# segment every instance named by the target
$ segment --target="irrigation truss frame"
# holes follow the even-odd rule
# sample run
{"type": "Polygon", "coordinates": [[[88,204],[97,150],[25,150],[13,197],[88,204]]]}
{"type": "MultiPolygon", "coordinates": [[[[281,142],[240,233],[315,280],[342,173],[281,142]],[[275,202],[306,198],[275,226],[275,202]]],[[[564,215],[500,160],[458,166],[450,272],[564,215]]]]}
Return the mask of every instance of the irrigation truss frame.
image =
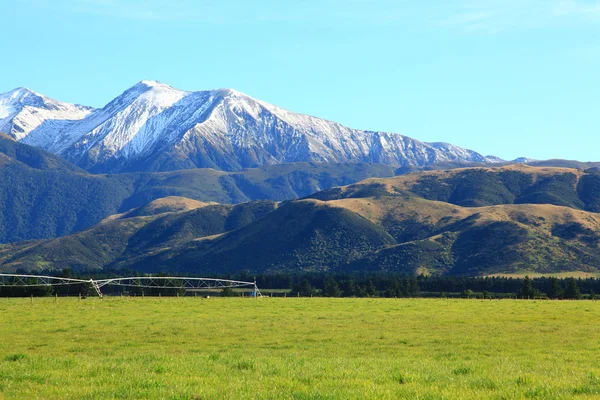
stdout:
{"type": "Polygon", "coordinates": [[[81,279],[34,275],[12,274],[0,274],[0,287],[28,287],[61,286],[67,285],[88,284],[94,288],[99,297],[103,297],[101,288],[108,285],[137,288],[168,289],[215,289],[249,287],[254,288],[254,297],[262,297],[262,296],[255,282],[249,282],[233,280],[213,278],[185,277],[165,277],[155,276],[133,277],[127,277],[103,279],[81,279]]]}

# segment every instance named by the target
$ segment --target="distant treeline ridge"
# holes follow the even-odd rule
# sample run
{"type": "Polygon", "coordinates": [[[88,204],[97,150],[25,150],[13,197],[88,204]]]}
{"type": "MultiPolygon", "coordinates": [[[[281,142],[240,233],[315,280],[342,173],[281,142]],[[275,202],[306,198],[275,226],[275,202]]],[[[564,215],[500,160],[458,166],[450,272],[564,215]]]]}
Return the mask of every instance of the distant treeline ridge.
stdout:
{"type": "MultiPolygon", "coordinates": [[[[292,295],[334,297],[456,297],[481,298],[538,298],[565,299],[596,298],[596,294],[600,294],[600,278],[568,278],[562,279],[553,277],[521,278],[497,277],[412,276],[388,273],[328,273],[275,274],[255,275],[245,273],[225,276],[204,276],[208,278],[217,278],[239,280],[251,282],[256,281],[258,287],[265,292],[274,289],[289,291],[292,295]]],[[[0,297],[62,295],[92,294],[88,285],[78,285],[30,288],[0,287],[0,297]]],[[[45,275],[86,279],[101,279],[121,277],[145,276],[138,271],[122,270],[91,271],[77,274],[67,269],[62,271],[43,271],[38,274],[45,275]]],[[[157,290],[111,287],[102,288],[106,294],[131,293],[157,294],[157,290]]],[[[234,291],[226,290],[226,295],[235,295],[234,291]]],[[[154,276],[166,276],[166,274],[158,274],[154,276]]]]}

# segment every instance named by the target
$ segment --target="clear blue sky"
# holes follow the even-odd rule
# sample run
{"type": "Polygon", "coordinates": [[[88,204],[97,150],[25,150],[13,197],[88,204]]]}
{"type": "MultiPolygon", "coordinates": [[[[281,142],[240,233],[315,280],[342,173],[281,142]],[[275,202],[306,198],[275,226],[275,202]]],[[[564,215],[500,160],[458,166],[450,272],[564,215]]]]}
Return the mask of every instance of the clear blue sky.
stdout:
{"type": "Polygon", "coordinates": [[[509,159],[519,157],[600,160],[600,0],[296,0],[292,1],[200,0],[13,0],[0,2],[3,31],[0,93],[22,85],[56,99],[100,107],[141,79],[155,79],[182,89],[195,90],[230,87],[288,109],[334,120],[351,127],[397,132],[425,141],[445,141],[509,159]]]}

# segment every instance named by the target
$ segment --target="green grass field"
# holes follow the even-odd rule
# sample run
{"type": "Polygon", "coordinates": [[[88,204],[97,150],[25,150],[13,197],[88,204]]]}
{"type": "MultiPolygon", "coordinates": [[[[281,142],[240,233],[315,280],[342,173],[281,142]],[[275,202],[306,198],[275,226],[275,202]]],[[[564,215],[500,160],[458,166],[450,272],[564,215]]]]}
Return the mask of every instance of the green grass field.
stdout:
{"type": "Polygon", "coordinates": [[[72,299],[19,299],[0,298],[0,399],[106,399],[111,398],[210,399],[214,398],[239,399],[353,399],[369,398],[386,399],[503,399],[522,398],[545,399],[600,399],[600,302],[582,301],[449,300],[437,299],[339,299],[141,298],[72,299]]]}

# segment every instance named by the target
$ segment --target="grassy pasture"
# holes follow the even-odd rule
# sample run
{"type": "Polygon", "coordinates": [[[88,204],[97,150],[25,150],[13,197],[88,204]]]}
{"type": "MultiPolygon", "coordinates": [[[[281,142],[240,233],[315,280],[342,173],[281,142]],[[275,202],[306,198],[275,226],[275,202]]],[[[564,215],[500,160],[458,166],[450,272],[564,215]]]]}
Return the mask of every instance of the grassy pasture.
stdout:
{"type": "Polygon", "coordinates": [[[102,398],[197,399],[227,398],[354,399],[489,399],[587,399],[600,398],[600,302],[582,301],[449,300],[437,299],[325,299],[157,298],[64,299],[0,299],[0,399],[98,399],[102,398]]]}

